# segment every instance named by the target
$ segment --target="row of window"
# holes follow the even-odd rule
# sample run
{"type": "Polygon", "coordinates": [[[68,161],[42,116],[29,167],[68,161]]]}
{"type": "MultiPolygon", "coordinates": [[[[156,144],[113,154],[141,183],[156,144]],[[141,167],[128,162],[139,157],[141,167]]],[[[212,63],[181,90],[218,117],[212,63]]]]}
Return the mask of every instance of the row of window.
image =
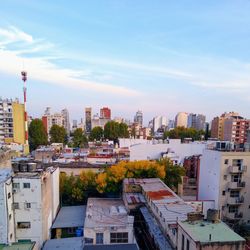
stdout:
{"type": "MultiPolygon", "coordinates": [[[[110,243],[128,243],[128,233],[126,232],[120,232],[116,233],[110,233],[110,243]]],[[[103,238],[104,234],[102,233],[96,233],[96,244],[103,244],[103,238]]]]}
{"type": "MultiPolygon", "coordinates": [[[[16,189],[20,189],[20,183],[13,183],[13,188],[16,189]]],[[[23,188],[30,188],[30,183],[23,183],[23,188]]]]}
{"type": "MultiPolygon", "coordinates": [[[[231,190],[230,193],[230,197],[235,198],[239,198],[240,196],[240,191],[236,190],[231,190]]],[[[222,192],[223,197],[224,196],[226,195],[226,191],[224,189],[222,192]]]]}
{"type": "MultiPolygon", "coordinates": [[[[20,209],[20,204],[15,202],[14,204],[13,202],[13,208],[16,209],[20,209]]],[[[24,208],[26,209],[30,209],[31,207],[31,203],[24,203],[24,208]]]]}

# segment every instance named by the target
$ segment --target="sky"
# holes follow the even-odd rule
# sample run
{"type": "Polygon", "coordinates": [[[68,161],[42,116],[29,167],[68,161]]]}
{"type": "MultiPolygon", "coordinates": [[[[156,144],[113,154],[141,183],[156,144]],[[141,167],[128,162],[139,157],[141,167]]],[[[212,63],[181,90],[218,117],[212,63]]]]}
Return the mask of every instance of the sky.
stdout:
{"type": "Polygon", "coordinates": [[[41,117],[46,107],[50,106],[55,113],[66,107],[69,111],[71,120],[83,117],[85,107],[93,107],[93,113],[98,113],[101,107],[106,106],[111,108],[113,117],[118,116],[132,120],[137,110],[143,110],[145,124],[156,115],[163,115],[172,120],[179,111],[205,114],[208,121],[226,111],[235,111],[250,119],[250,0],[244,0],[174,1],[160,0],[156,1],[142,0],[87,0],[83,1],[43,0],[10,0],[1,2],[0,15],[0,94],[2,98],[18,98],[22,101],[22,84],[20,72],[25,69],[28,73],[27,108],[30,116],[41,117]]]}

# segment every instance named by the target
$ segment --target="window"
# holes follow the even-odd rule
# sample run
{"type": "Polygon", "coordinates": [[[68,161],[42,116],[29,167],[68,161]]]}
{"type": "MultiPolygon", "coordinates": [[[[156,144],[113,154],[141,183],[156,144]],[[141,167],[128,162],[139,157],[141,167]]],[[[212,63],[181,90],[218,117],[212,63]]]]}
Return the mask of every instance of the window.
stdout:
{"type": "Polygon", "coordinates": [[[12,217],[10,213],[9,215],[9,219],[10,221],[12,217]]]}
{"type": "Polygon", "coordinates": [[[13,209],[19,209],[19,203],[13,203],[13,209]]]}
{"type": "Polygon", "coordinates": [[[224,175],[224,179],[226,182],[227,178],[227,175],[224,175]]]}
{"type": "Polygon", "coordinates": [[[16,189],[20,189],[20,183],[13,183],[13,188],[16,189]]]}
{"type": "Polygon", "coordinates": [[[231,190],[230,193],[230,197],[240,197],[240,192],[235,190],[231,190]]]}
{"type": "Polygon", "coordinates": [[[31,223],[29,222],[17,222],[17,228],[20,229],[26,229],[31,227],[31,223]]]}
{"type": "Polygon", "coordinates": [[[11,197],[11,193],[9,191],[8,195],[8,199],[12,198],[11,197]]]}
{"type": "Polygon", "coordinates": [[[93,244],[93,239],[91,238],[84,238],[86,244],[93,244]]]}
{"type": "Polygon", "coordinates": [[[30,183],[23,183],[23,188],[30,188],[30,183]]]}
{"type": "Polygon", "coordinates": [[[231,178],[231,182],[241,182],[241,175],[237,174],[238,175],[232,175],[231,178]]]}
{"type": "Polygon", "coordinates": [[[225,159],[224,162],[224,164],[228,164],[228,159],[225,159]]]}
{"type": "Polygon", "coordinates": [[[238,211],[238,207],[236,206],[230,206],[229,209],[229,213],[237,213],[238,211]]]}
{"type": "Polygon", "coordinates": [[[103,233],[96,233],[96,244],[103,244],[103,233]]]}
{"type": "Polygon", "coordinates": [[[223,192],[222,190],[222,194],[224,197],[226,192],[224,190],[223,192]]]}
{"type": "Polygon", "coordinates": [[[183,233],[182,235],[182,239],[181,250],[184,250],[184,238],[185,240],[183,233]]]}
{"type": "Polygon", "coordinates": [[[128,243],[128,233],[126,232],[122,232],[124,233],[111,233],[110,236],[110,243],[128,243]]]}
{"type": "Polygon", "coordinates": [[[188,239],[186,241],[186,250],[189,250],[190,248],[190,243],[188,239]]]}
{"type": "Polygon", "coordinates": [[[31,207],[31,203],[25,203],[25,208],[30,209],[31,207]]]}

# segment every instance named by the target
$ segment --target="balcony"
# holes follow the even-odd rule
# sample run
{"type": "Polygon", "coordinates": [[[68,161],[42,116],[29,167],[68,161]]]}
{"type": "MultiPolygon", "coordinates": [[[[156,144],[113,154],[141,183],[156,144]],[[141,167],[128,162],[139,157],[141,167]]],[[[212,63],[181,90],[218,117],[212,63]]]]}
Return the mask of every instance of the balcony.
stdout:
{"type": "Polygon", "coordinates": [[[238,212],[232,213],[227,212],[225,216],[228,220],[239,220],[243,217],[243,213],[242,212],[238,212]]]}
{"type": "Polygon", "coordinates": [[[244,181],[241,181],[237,182],[229,182],[228,185],[228,189],[240,189],[245,187],[245,182],[244,181]]]}
{"type": "Polygon", "coordinates": [[[247,166],[229,166],[229,173],[233,174],[236,173],[241,173],[247,170],[247,166]]]}
{"type": "Polygon", "coordinates": [[[228,197],[227,202],[227,204],[232,205],[240,205],[244,203],[244,197],[242,196],[240,197],[228,197]]]}

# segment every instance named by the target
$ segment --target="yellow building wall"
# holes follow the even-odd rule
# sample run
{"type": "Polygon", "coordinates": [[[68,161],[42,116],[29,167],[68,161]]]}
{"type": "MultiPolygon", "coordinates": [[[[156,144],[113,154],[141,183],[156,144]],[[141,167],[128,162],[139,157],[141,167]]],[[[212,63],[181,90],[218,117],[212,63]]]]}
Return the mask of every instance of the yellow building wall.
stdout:
{"type": "Polygon", "coordinates": [[[13,115],[13,128],[14,136],[13,141],[16,143],[25,144],[25,124],[24,109],[24,105],[19,103],[14,102],[12,103],[13,115]]]}

